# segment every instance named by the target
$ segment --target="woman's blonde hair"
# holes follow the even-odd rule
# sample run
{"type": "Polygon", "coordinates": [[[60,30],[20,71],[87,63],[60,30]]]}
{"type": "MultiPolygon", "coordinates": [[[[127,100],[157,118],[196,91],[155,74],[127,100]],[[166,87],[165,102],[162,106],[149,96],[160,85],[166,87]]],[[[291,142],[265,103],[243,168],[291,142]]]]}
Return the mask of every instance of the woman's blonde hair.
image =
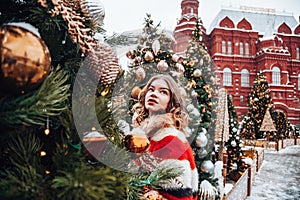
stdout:
{"type": "Polygon", "coordinates": [[[137,113],[136,122],[140,125],[142,121],[149,117],[149,112],[145,107],[145,96],[149,89],[153,81],[160,79],[160,80],[164,80],[168,86],[170,93],[170,100],[166,109],[166,113],[171,113],[176,128],[181,131],[185,132],[185,128],[187,127],[188,123],[188,117],[187,113],[185,109],[185,101],[181,94],[180,90],[177,84],[174,79],[170,76],[165,74],[160,74],[152,77],[141,91],[139,95],[138,102],[134,107],[133,107],[136,113],[137,113]]]}

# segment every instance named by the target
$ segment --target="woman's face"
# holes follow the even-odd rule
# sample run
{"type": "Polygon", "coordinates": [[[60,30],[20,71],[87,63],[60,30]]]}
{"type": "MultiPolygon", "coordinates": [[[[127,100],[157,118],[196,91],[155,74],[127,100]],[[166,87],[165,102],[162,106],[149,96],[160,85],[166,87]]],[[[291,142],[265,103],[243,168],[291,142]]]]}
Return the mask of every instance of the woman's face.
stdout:
{"type": "Polygon", "coordinates": [[[166,109],[170,100],[170,96],[171,96],[169,88],[167,84],[164,80],[160,79],[156,79],[151,83],[145,96],[145,107],[149,112],[149,114],[150,116],[158,112],[166,111],[166,109]]]}

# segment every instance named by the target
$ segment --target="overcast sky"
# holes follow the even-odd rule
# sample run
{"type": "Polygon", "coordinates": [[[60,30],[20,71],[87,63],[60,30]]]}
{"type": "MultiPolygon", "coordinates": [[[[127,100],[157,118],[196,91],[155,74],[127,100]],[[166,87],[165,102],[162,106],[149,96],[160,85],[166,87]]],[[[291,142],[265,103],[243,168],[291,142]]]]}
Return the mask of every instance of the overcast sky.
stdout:
{"type": "MultiPolygon", "coordinates": [[[[121,32],[130,30],[143,28],[144,18],[146,17],[146,13],[150,13],[155,24],[161,21],[161,28],[172,30],[176,27],[177,20],[181,15],[181,0],[100,0],[104,6],[105,10],[104,28],[109,34],[113,32],[121,32]]],[[[299,22],[300,8],[300,0],[199,0],[199,15],[202,19],[205,27],[208,29],[211,22],[222,7],[229,7],[240,8],[240,6],[247,6],[263,8],[269,8],[274,9],[278,12],[290,12],[299,22]]]]}

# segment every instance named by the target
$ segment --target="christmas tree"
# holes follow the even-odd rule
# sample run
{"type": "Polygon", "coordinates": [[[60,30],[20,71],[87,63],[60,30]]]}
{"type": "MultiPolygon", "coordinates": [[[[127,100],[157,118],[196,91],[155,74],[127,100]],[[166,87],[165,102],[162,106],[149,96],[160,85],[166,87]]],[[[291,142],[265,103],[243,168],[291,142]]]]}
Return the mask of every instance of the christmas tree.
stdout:
{"type": "MultiPolygon", "coordinates": [[[[190,138],[192,147],[195,154],[195,158],[199,173],[199,186],[200,194],[205,193],[205,185],[209,185],[217,189],[217,179],[215,179],[213,175],[214,171],[213,157],[214,153],[214,124],[213,122],[216,117],[217,91],[218,91],[216,74],[215,76],[213,63],[208,53],[204,42],[203,33],[201,27],[201,20],[197,19],[192,39],[189,44],[186,51],[185,57],[182,62],[184,69],[184,77],[188,80],[188,85],[187,89],[191,97],[193,103],[196,107],[191,106],[190,113],[193,126],[191,128],[193,134],[190,138]],[[195,108],[200,112],[193,114],[195,108]]],[[[218,196],[217,191],[214,195],[218,196]]],[[[205,197],[201,196],[200,199],[205,197]]]]}
{"type": "Polygon", "coordinates": [[[0,79],[1,83],[0,108],[1,130],[0,159],[2,164],[1,168],[0,199],[137,199],[144,185],[158,186],[160,180],[176,177],[176,173],[171,172],[166,169],[157,170],[154,174],[133,175],[110,166],[104,162],[109,160],[112,165],[117,163],[119,168],[127,168],[128,155],[123,144],[122,133],[115,121],[113,115],[114,111],[111,105],[115,82],[123,75],[113,51],[107,44],[101,43],[94,37],[97,32],[105,33],[101,26],[104,15],[104,10],[101,4],[89,4],[89,1],[48,0],[4,0],[0,9],[0,17],[1,31],[0,35],[1,65],[0,79]],[[96,140],[101,139],[114,146],[104,146],[99,158],[95,154],[87,153],[88,145],[85,141],[91,138],[96,140]],[[114,159],[101,161],[103,155],[114,159]]]}
{"type": "Polygon", "coordinates": [[[242,121],[241,134],[240,132],[242,138],[249,139],[260,139],[264,137],[263,132],[259,131],[264,117],[267,109],[269,109],[271,113],[273,105],[271,101],[270,93],[268,83],[265,76],[261,70],[257,75],[255,79],[249,96],[248,105],[248,111],[246,115],[242,121]]]}
{"type": "Polygon", "coordinates": [[[116,107],[121,107],[118,111],[124,111],[116,114],[119,122],[126,125],[123,126],[127,128],[132,121],[134,113],[130,112],[132,107],[137,101],[139,93],[147,81],[155,74],[169,74],[177,81],[181,88],[181,94],[185,97],[187,104],[187,110],[191,119],[188,127],[189,139],[194,150],[200,181],[199,186],[200,188],[199,199],[212,198],[219,198],[217,189],[217,180],[213,177],[214,169],[212,158],[214,139],[211,127],[214,117],[214,109],[216,101],[214,97],[217,87],[215,83],[216,79],[214,75],[212,62],[206,50],[201,37],[195,33],[200,33],[198,23],[195,30],[194,40],[190,45],[187,51],[186,58],[180,63],[178,57],[172,50],[173,41],[164,31],[159,29],[159,24],[155,26],[150,14],[147,14],[142,34],[139,39],[139,44],[136,49],[128,51],[126,55],[130,60],[132,65],[128,66],[129,70],[125,73],[124,80],[120,80],[119,88],[116,92],[116,107]],[[127,109],[129,112],[125,113],[127,109]]]}
{"type": "MultiPolygon", "coordinates": [[[[232,177],[229,175],[243,172],[245,169],[245,163],[242,162],[242,152],[241,148],[242,144],[239,136],[239,132],[238,130],[239,128],[238,117],[233,104],[232,97],[229,95],[227,95],[228,110],[229,116],[229,139],[225,144],[227,151],[228,158],[227,163],[227,177],[232,177]]],[[[234,177],[236,176],[231,176],[234,177]]]]}
{"type": "Polygon", "coordinates": [[[272,120],[273,119],[276,130],[276,132],[271,132],[270,135],[270,139],[276,139],[274,140],[280,139],[284,139],[290,136],[289,135],[290,124],[287,118],[285,113],[281,111],[277,110],[276,110],[271,113],[272,120]]]}

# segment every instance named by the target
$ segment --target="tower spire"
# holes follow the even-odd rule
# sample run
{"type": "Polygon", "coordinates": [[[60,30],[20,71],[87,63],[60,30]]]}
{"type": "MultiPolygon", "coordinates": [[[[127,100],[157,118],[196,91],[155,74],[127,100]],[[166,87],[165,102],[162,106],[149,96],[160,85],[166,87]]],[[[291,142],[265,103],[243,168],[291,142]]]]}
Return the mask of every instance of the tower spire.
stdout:
{"type": "Polygon", "coordinates": [[[183,55],[185,51],[188,44],[188,41],[192,39],[193,36],[194,26],[195,23],[198,18],[198,13],[199,1],[197,0],[182,0],[181,5],[181,10],[182,10],[180,19],[178,21],[174,31],[174,36],[177,43],[174,51],[180,55],[183,55]]]}
{"type": "Polygon", "coordinates": [[[199,1],[197,0],[183,0],[181,3],[181,8],[182,12],[181,14],[182,16],[187,15],[193,15],[197,16],[198,15],[199,1]]]}

